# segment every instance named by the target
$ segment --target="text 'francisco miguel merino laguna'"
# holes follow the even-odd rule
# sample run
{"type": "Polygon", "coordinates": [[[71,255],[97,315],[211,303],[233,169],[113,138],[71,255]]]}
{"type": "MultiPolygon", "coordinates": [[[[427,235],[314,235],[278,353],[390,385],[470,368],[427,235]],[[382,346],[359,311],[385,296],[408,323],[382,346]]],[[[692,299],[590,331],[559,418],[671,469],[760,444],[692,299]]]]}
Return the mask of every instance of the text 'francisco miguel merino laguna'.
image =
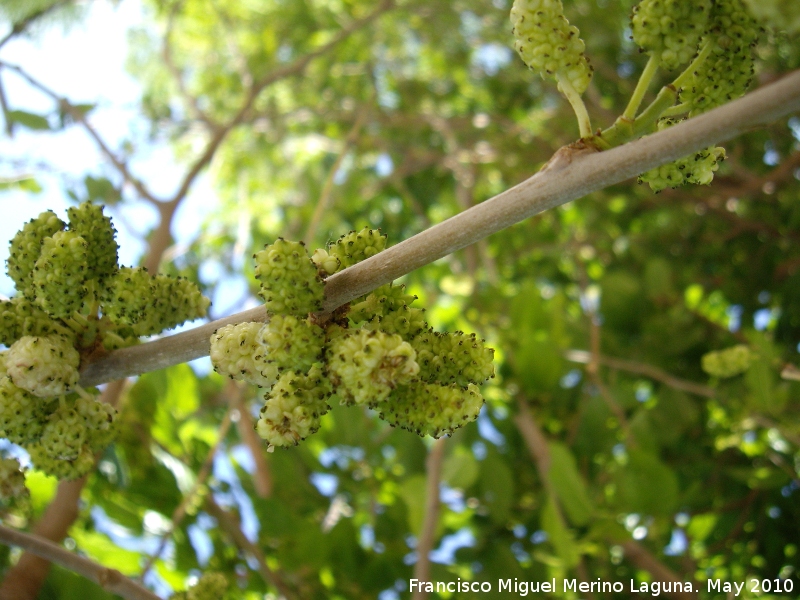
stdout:
{"type": "Polygon", "coordinates": [[[410,579],[410,592],[447,592],[451,593],[460,592],[490,592],[494,591],[515,593],[522,597],[535,593],[553,593],[557,591],[570,591],[586,593],[594,592],[619,593],[624,591],[649,594],[655,597],[663,593],[680,592],[695,592],[700,590],[693,587],[692,583],[671,581],[663,582],[636,582],[632,579],[628,588],[621,582],[611,582],[598,580],[591,582],[582,582],[575,579],[563,579],[559,590],[555,578],[548,581],[522,581],[515,579],[498,579],[495,587],[488,580],[484,582],[460,580],[445,582],[431,582],[414,579],[410,579]]]}

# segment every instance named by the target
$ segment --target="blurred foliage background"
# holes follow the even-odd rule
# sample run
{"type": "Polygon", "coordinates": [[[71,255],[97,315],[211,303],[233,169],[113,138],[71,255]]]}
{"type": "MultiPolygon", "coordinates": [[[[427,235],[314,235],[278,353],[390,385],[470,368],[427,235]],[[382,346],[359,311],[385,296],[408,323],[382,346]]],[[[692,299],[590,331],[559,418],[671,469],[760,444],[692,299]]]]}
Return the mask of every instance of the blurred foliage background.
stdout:
{"type": "MultiPolygon", "coordinates": [[[[320,432],[295,449],[268,454],[252,433],[252,415],[262,402],[253,389],[228,383],[202,363],[142,375],[121,390],[122,433],[82,488],[80,510],[69,530],[66,546],[145,582],[163,596],[183,588],[204,570],[227,573],[237,598],[408,598],[408,580],[426,572],[430,581],[544,581],[554,577],[626,582],[633,581],[692,581],[705,592],[705,580],[786,579],[798,588],[800,526],[800,118],[794,117],[734,140],[712,185],[653,193],[631,180],[530,219],[404,277],[436,328],[476,332],[496,348],[497,377],[483,388],[487,403],[477,422],[436,444],[390,427],[370,413],[334,408],[320,432]],[[712,377],[701,368],[703,355],[744,344],[748,359],[735,377],[712,377]]],[[[145,23],[130,31],[128,68],[140,84],[139,134],[107,150],[105,164],[87,164],[83,185],[64,184],[64,196],[107,203],[113,215],[142,200],[159,210],[142,262],[195,279],[228,315],[256,303],[251,254],[279,236],[306,241],[313,249],[351,229],[380,226],[394,244],[532,176],[557,148],[579,137],[574,115],[556,89],[528,71],[511,49],[508,0],[145,0],[145,23]],[[184,171],[174,195],[161,197],[128,166],[142,144],[167,144],[184,171]],[[201,173],[215,192],[205,223],[193,240],[174,246],[169,234],[173,216],[201,173]]],[[[609,126],[625,106],[646,59],[629,39],[630,0],[565,1],[566,15],[580,30],[596,73],[585,99],[596,126],[609,126]]],[[[50,111],[4,106],[6,129],[34,129],[44,136],[69,127],[91,132],[94,104],[73,102],[40,80],[50,111]]],[[[47,27],[81,19],[89,2],[1,2],[7,30],[18,24],[18,35],[47,36],[47,27]]],[[[800,66],[798,35],[766,30],[761,39],[756,86],[800,66]]],[[[111,597],[61,568],[52,569],[39,598],[111,597]]],[[[56,480],[29,471],[34,511],[29,521],[7,518],[21,528],[39,520],[56,491],[56,480]]],[[[498,592],[430,595],[443,598],[509,597],[498,592]]],[[[0,564],[9,569],[19,553],[2,546],[0,564]]],[[[21,74],[1,63],[2,80],[21,74]]],[[[36,169],[24,185],[36,193],[36,169]]]]}

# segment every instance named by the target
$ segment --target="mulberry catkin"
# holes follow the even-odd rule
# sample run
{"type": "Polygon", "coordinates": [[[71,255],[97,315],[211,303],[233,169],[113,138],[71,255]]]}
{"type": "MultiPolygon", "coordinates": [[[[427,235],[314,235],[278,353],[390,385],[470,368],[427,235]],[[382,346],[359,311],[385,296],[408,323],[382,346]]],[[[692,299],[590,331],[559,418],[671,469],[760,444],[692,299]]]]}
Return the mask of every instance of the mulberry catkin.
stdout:
{"type": "Polygon", "coordinates": [[[90,274],[87,268],[88,252],[88,245],[84,238],[72,231],[58,231],[51,237],[45,238],[42,244],[41,253],[33,268],[32,283],[36,302],[50,315],[57,318],[68,318],[74,311],[79,311],[88,292],[87,284],[90,274]]]}
{"type": "Polygon", "coordinates": [[[344,403],[374,405],[384,399],[396,386],[412,381],[417,375],[419,370],[414,349],[398,335],[360,329],[337,338],[329,345],[328,364],[332,380],[340,389],[344,403]]]}
{"type": "Polygon", "coordinates": [[[265,405],[261,410],[256,426],[256,432],[272,446],[294,446],[320,428],[320,417],[329,411],[329,407],[327,401],[333,390],[330,382],[323,372],[319,365],[313,365],[306,375],[293,371],[284,372],[268,394],[265,405]]]}
{"type": "Polygon", "coordinates": [[[45,398],[64,394],[70,391],[77,383],[79,379],[78,367],[80,363],[80,356],[73,346],[70,339],[55,335],[41,337],[25,336],[16,341],[10,348],[6,357],[6,370],[15,385],[39,397],[45,398]]]}
{"type": "Polygon", "coordinates": [[[631,20],[632,38],[639,47],[656,58],[660,66],[668,70],[673,70],[689,62],[697,52],[699,40],[705,32],[712,4],[711,0],[643,0],[638,5],[634,6],[631,20]]]}
{"type": "Polygon", "coordinates": [[[543,77],[562,78],[568,81],[578,94],[584,93],[592,77],[592,69],[584,53],[585,45],[576,27],[570,25],[565,16],[561,0],[515,0],[511,10],[511,18],[515,40],[514,46],[525,64],[543,77]]]}
{"type": "Polygon", "coordinates": [[[116,233],[110,218],[103,215],[103,207],[87,201],[76,207],[68,208],[69,229],[86,240],[88,246],[86,265],[92,278],[102,280],[114,274],[118,267],[118,245],[115,239],[116,233]]]}
{"type": "Polygon", "coordinates": [[[261,330],[265,324],[256,322],[249,322],[233,325],[228,325],[219,329],[211,336],[210,347],[210,356],[215,369],[218,373],[262,387],[269,388],[274,384],[278,377],[279,371],[278,365],[266,355],[266,350],[260,340],[261,330]]]}
{"type": "Polygon", "coordinates": [[[9,257],[7,261],[7,271],[10,278],[15,282],[17,290],[33,299],[30,276],[41,253],[41,247],[44,239],[51,236],[65,228],[66,224],[51,211],[45,211],[29,222],[15,235],[10,244],[9,251],[9,257]]]}
{"type": "Polygon", "coordinates": [[[714,0],[710,15],[707,32],[703,42],[711,45],[710,54],[694,72],[690,82],[680,91],[680,101],[690,106],[689,116],[697,115],[741,96],[746,92],[754,75],[755,54],[754,49],[761,29],[745,8],[740,0],[714,0]]]}
{"type": "Polygon", "coordinates": [[[476,419],[485,401],[476,385],[470,384],[466,389],[455,384],[443,385],[417,382],[397,387],[378,407],[382,419],[395,426],[412,431],[421,436],[427,435],[437,438],[451,433],[456,429],[476,419]]]}
{"type": "Polygon", "coordinates": [[[342,236],[337,240],[329,244],[327,253],[339,260],[339,269],[344,269],[373,256],[385,249],[387,237],[381,233],[379,229],[371,229],[367,227],[359,231],[352,231],[342,236]]]}
{"type": "Polygon", "coordinates": [[[300,242],[292,242],[280,238],[254,255],[256,264],[255,273],[261,284],[260,296],[264,299],[268,313],[305,316],[309,313],[321,310],[324,291],[324,284],[316,266],[309,256],[304,244],[300,242]]]}

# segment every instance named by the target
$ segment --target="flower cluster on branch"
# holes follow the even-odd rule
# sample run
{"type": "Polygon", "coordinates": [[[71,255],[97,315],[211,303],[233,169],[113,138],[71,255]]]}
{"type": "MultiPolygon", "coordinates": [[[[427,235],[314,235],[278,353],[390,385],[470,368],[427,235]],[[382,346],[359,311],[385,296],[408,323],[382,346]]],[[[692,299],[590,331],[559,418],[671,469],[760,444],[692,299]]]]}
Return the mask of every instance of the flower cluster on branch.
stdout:
{"type": "Polygon", "coordinates": [[[267,323],[248,322],[222,327],[211,336],[211,358],[217,372],[267,389],[266,400],[256,424],[258,434],[273,446],[293,446],[319,429],[321,417],[327,413],[334,398],[344,405],[362,405],[375,409],[389,424],[438,438],[475,419],[484,403],[477,385],[494,375],[492,350],[473,334],[433,332],[425,319],[423,310],[411,306],[416,297],[405,292],[404,286],[385,285],[337,310],[331,318],[321,320],[314,314],[321,309],[325,278],[384,250],[387,237],[369,228],[352,232],[310,255],[302,243],[279,239],[255,255],[256,270],[269,318],[267,323]]]}

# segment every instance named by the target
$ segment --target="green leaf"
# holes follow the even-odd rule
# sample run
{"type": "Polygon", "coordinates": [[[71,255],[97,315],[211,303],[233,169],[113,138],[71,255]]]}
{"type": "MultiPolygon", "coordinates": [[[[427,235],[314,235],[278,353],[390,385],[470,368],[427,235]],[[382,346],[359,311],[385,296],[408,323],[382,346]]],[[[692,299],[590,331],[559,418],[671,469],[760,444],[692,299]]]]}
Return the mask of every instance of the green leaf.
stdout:
{"type": "Polygon", "coordinates": [[[540,526],[547,534],[550,542],[555,552],[562,562],[565,568],[572,568],[578,563],[579,555],[572,531],[569,530],[564,523],[562,518],[558,511],[555,499],[548,496],[540,516],[541,521],[540,526]]]}
{"type": "Polygon", "coordinates": [[[657,442],[663,446],[677,446],[683,443],[685,433],[697,425],[699,418],[699,411],[694,401],[686,394],[679,391],[666,389],[659,392],[658,402],[654,408],[646,412],[650,425],[649,429],[657,442]]]}
{"type": "Polygon", "coordinates": [[[445,459],[442,468],[442,480],[452,488],[467,489],[476,481],[479,473],[479,465],[472,452],[463,446],[456,446],[452,453],[445,459]]]}
{"type": "Polygon", "coordinates": [[[675,473],[656,456],[641,450],[629,450],[627,465],[621,468],[616,477],[618,500],[622,509],[628,512],[633,512],[651,515],[670,515],[677,504],[679,491],[678,481],[675,473]]]}
{"type": "Polygon", "coordinates": [[[675,295],[675,290],[673,286],[673,273],[670,263],[662,257],[653,257],[646,264],[643,276],[645,289],[648,297],[654,299],[670,298],[675,295]]]}
{"type": "Polygon", "coordinates": [[[15,189],[35,194],[41,193],[43,189],[39,183],[34,177],[28,176],[17,178],[0,178],[0,190],[11,190],[15,189]]]}
{"type": "Polygon", "coordinates": [[[108,568],[116,569],[126,575],[133,575],[138,573],[140,568],[139,562],[141,558],[140,553],[123,549],[117,546],[107,537],[101,533],[82,530],[78,527],[73,527],[69,534],[75,541],[79,549],[88,556],[108,568]]]}
{"type": "Polygon", "coordinates": [[[95,501],[100,505],[109,517],[117,523],[137,533],[141,532],[143,511],[124,496],[117,493],[110,494],[106,493],[95,497],[95,501]]]}
{"type": "Polygon", "coordinates": [[[424,520],[426,500],[426,477],[423,475],[414,475],[404,480],[400,485],[399,493],[406,505],[407,509],[409,531],[416,535],[418,535],[422,528],[424,520]]]}
{"type": "Polygon", "coordinates": [[[152,431],[153,437],[176,454],[182,454],[182,443],[179,437],[180,431],[178,421],[188,417],[197,411],[200,402],[197,378],[191,368],[186,364],[180,364],[166,370],[166,388],[156,407],[155,414],[155,421],[152,431]]]}
{"type": "Polygon", "coordinates": [[[49,476],[40,471],[29,470],[25,472],[25,482],[30,492],[31,503],[36,515],[47,507],[55,494],[58,482],[55,477],[49,476]]]}
{"type": "Polygon", "coordinates": [[[80,598],[80,600],[118,600],[119,596],[106,591],[97,584],[74,572],[54,564],[50,570],[42,590],[38,598],[45,599],[59,599],[80,598]]]}
{"type": "Polygon", "coordinates": [[[77,121],[71,112],[77,112],[82,116],[86,116],[90,112],[95,109],[97,105],[92,103],[85,103],[81,104],[70,104],[71,111],[64,110],[63,108],[59,110],[59,117],[62,127],[65,127],[77,121]]]}
{"type": "Polygon", "coordinates": [[[550,442],[550,466],[549,477],[569,521],[576,526],[582,526],[588,523],[594,511],[592,503],[589,498],[583,478],[577,468],[575,459],[568,447],[560,442],[550,442]]]}
{"type": "Polygon", "coordinates": [[[701,542],[705,540],[713,531],[719,519],[719,515],[715,513],[707,513],[693,516],[687,528],[687,533],[694,540],[701,542]]]}
{"type": "Polygon", "coordinates": [[[33,130],[50,130],[51,128],[48,120],[45,116],[21,110],[12,110],[5,113],[10,122],[15,123],[33,130]]]}
{"type": "Polygon", "coordinates": [[[84,179],[84,184],[86,188],[87,198],[92,201],[110,205],[118,203],[121,199],[121,193],[108,178],[102,177],[94,177],[88,174],[84,179]]]}
{"type": "Polygon", "coordinates": [[[505,526],[509,519],[512,504],[514,500],[514,479],[511,471],[508,466],[496,452],[491,452],[484,460],[481,465],[481,476],[480,485],[482,498],[489,511],[489,516],[493,523],[500,526],[505,526]]]}
{"type": "Polygon", "coordinates": [[[751,365],[745,374],[745,383],[749,391],[748,403],[755,411],[771,414],[778,414],[784,406],[788,395],[776,385],[780,355],[766,334],[757,333],[750,336],[757,358],[751,365]]]}
{"type": "Polygon", "coordinates": [[[603,279],[601,284],[602,292],[600,310],[606,325],[624,331],[631,331],[639,328],[639,323],[645,312],[646,306],[641,283],[637,277],[625,271],[618,271],[609,274],[603,279]]]}

